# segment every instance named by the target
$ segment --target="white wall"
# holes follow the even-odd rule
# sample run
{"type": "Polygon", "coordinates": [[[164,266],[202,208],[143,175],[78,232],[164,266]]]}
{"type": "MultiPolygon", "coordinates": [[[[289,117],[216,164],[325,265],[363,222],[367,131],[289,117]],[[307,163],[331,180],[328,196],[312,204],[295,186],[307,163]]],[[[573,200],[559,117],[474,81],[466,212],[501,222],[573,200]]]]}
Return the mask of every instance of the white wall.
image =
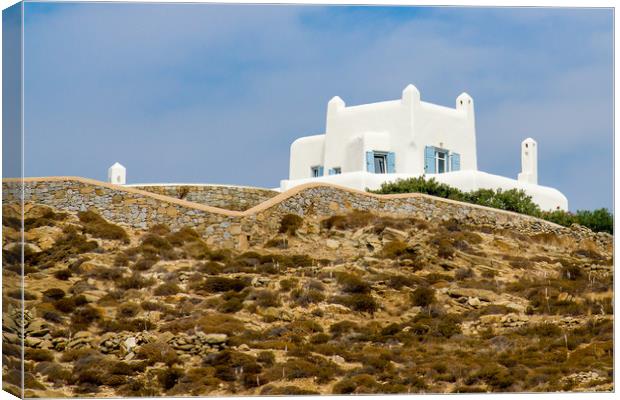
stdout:
{"type": "Polygon", "coordinates": [[[292,143],[290,150],[290,168],[289,179],[298,179],[311,177],[310,170],[311,167],[317,165],[323,165],[324,153],[324,147],[325,135],[317,135],[299,138],[292,143]]]}
{"type": "Polygon", "coordinates": [[[327,104],[326,135],[305,137],[295,141],[291,147],[291,154],[289,179],[298,179],[311,177],[311,166],[323,164],[325,176],[331,168],[340,167],[343,173],[366,170],[365,155],[367,151],[395,152],[395,169],[397,173],[420,174],[424,173],[424,146],[435,146],[459,153],[461,160],[461,169],[477,169],[474,108],[473,101],[467,94],[460,95],[456,101],[456,108],[449,108],[421,101],[419,92],[412,84],[403,90],[401,99],[348,107],[342,99],[335,97],[327,104]]]}

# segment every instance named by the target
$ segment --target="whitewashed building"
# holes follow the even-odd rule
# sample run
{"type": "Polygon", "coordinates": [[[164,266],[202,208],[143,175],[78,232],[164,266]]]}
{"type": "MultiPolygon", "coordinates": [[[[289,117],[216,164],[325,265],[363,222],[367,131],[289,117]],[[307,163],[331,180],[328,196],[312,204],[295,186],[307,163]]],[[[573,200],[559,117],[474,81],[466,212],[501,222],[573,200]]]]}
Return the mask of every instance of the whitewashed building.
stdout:
{"type": "Polygon", "coordinates": [[[326,129],[324,134],[304,137],[295,140],[291,146],[289,179],[281,181],[281,190],[286,190],[298,185],[310,182],[326,182],[362,190],[379,188],[383,182],[425,175],[465,191],[480,189],[523,189],[543,210],[568,209],[568,202],[565,196],[556,189],[539,185],[537,181],[537,143],[531,138],[524,140],[521,146],[522,170],[517,180],[478,171],[477,164],[474,101],[466,92],[457,97],[455,109],[421,101],[420,92],[411,84],[402,91],[402,97],[397,100],[347,107],[344,101],[336,96],[329,101],[327,108],[326,129]]]}

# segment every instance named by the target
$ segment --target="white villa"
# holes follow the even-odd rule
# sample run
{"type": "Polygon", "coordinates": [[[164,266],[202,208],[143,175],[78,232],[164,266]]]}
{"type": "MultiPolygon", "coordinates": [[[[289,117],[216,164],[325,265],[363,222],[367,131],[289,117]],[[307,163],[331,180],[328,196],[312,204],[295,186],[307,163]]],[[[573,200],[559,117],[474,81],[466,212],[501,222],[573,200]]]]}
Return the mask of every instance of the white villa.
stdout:
{"type": "Polygon", "coordinates": [[[409,85],[403,90],[401,99],[347,107],[342,99],[336,96],[329,101],[327,108],[326,129],[324,134],[303,137],[295,140],[291,146],[289,179],[281,181],[280,189],[284,191],[298,185],[310,182],[325,182],[362,190],[378,188],[385,182],[425,175],[465,191],[480,189],[523,189],[544,210],[568,210],[568,199],[556,189],[539,185],[537,181],[537,143],[531,138],[524,139],[521,146],[521,156],[522,170],[517,179],[513,179],[478,171],[477,164],[474,100],[465,92],[457,97],[455,109],[420,101],[420,93],[415,86],[409,85]]]}

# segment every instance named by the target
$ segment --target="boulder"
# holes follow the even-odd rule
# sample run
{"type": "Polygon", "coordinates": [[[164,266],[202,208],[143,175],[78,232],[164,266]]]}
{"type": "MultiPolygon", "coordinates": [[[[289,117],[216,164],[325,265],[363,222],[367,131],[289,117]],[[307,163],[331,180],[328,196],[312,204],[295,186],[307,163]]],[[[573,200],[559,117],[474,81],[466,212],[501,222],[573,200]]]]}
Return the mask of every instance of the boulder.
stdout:
{"type": "Polygon", "coordinates": [[[134,347],[135,348],[137,346],[137,342],[135,337],[130,336],[123,341],[122,345],[126,352],[130,353],[134,347]]]}
{"type": "Polygon", "coordinates": [[[408,233],[404,231],[388,227],[386,227],[383,231],[383,239],[392,240],[398,240],[405,241],[408,237],[408,233]]]}
{"type": "Polygon", "coordinates": [[[481,303],[479,299],[476,297],[470,297],[467,302],[469,305],[475,308],[476,308],[480,307],[481,303]]]}
{"type": "Polygon", "coordinates": [[[327,248],[334,250],[339,248],[340,246],[340,242],[336,240],[332,239],[326,239],[325,244],[327,248]]]}
{"type": "Polygon", "coordinates": [[[228,339],[228,335],[224,334],[218,334],[215,333],[211,334],[206,334],[203,338],[203,339],[207,344],[212,345],[219,345],[225,343],[228,339]]]}
{"type": "Polygon", "coordinates": [[[42,319],[35,319],[30,322],[25,330],[28,336],[40,337],[45,335],[49,333],[49,327],[46,321],[42,319]]]}

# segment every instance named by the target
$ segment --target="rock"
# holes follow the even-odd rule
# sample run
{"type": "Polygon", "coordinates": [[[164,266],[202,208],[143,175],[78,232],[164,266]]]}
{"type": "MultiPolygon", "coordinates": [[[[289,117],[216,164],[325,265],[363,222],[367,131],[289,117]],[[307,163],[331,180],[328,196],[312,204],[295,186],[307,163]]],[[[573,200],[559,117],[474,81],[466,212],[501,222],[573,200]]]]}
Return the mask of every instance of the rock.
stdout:
{"type": "Polygon", "coordinates": [[[49,329],[48,325],[44,320],[40,319],[35,319],[30,322],[25,330],[28,336],[32,336],[39,337],[44,336],[49,333],[49,329]]]}
{"type": "Polygon", "coordinates": [[[283,310],[273,307],[267,307],[261,311],[261,315],[266,317],[270,317],[278,320],[287,321],[291,321],[293,318],[291,314],[285,310],[283,310]]]}
{"type": "Polygon", "coordinates": [[[332,361],[338,364],[342,364],[346,362],[346,360],[341,356],[337,355],[333,355],[332,357],[332,361]]]}
{"type": "Polygon", "coordinates": [[[573,298],[569,293],[563,292],[559,294],[557,300],[560,301],[572,301],[573,298]]]}
{"type": "Polygon", "coordinates": [[[476,308],[480,307],[481,303],[479,299],[476,297],[470,297],[467,302],[469,305],[475,308],[476,308]]]}
{"type": "Polygon", "coordinates": [[[244,343],[239,346],[238,345],[238,350],[241,351],[246,352],[250,350],[249,346],[246,344],[244,343]]]}
{"type": "Polygon", "coordinates": [[[33,228],[26,232],[24,236],[26,241],[37,243],[42,250],[46,250],[52,247],[57,239],[63,234],[62,229],[57,227],[49,226],[40,226],[42,227],[33,228]]]}
{"type": "Polygon", "coordinates": [[[19,344],[20,343],[19,336],[15,334],[7,332],[4,332],[2,336],[5,343],[19,344]]]}
{"type": "Polygon", "coordinates": [[[225,343],[228,339],[228,335],[224,334],[206,334],[204,337],[204,341],[209,344],[212,345],[217,345],[225,343]]]}
{"type": "Polygon", "coordinates": [[[91,303],[96,302],[107,294],[106,292],[99,290],[88,290],[81,293],[86,299],[87,301],[91,303]]]}
{"type": "Polygon", "coordinates": [[[172,332],[168,331],[161,333],[158,338],[161,341],[165,343],[166,343],[172,340],[175,336],[172,332]]]}
{"type": "Polygon", "coordinates": [[[123,341],[122,345],[125,350],[129,353],[131,352],[133,348],[137,346],[137,342],[135,337],[129,337],[123,341]]]}
{"type": "Polygon", "coordinates": [[[47,340],[42,340],[39,347],[43,349],[49,349],[53,348],[52,342],[51,341],[46,339],[47,340]]]}
{"type": "Polygon", "coordinates": [[[334,250],[339,248],[340,246],[340,242],[336,240],[332,239],[326,239],[325,244],[327,248],[334,250]]]}
{"type": "Polygon", "coordinates": [[[323,306],[322,309],[325,312],[335,314],[348,314],[352,311],[349,308],[343,305],[337,304],[330,304],[323,306]]]}
{"type": "Polygon", "coordinates": [[[396,229],[388,227],[386,227],[383,231],[383,237],[384,239],[393,240],[398,240],[405,241],[408,237],[408,233],[401,230],[396,229]]]}
{"type": "Polygon", "coordinates": [[[73,335],[73,339],[88,338],[89,338],[93,335],[90,332],[86,331],[79,331],[73,335]]]}
{"type": "Polygon", "coordinates": [[[26,337],[24,340],[24,345],[27,347],[39,347],[43,341],[43,340],[38,338],[32,337],[26,337]]]}
{"type": "Polygon", "coordinates": [[[477,297],[479,300],[487,302],[493,302],[498,299],[498,295],[490,290],[481,289],[463,288],[452,287],[448,289],[447,294],[451,297],[455,298],[464,297],[477,297]]]}

